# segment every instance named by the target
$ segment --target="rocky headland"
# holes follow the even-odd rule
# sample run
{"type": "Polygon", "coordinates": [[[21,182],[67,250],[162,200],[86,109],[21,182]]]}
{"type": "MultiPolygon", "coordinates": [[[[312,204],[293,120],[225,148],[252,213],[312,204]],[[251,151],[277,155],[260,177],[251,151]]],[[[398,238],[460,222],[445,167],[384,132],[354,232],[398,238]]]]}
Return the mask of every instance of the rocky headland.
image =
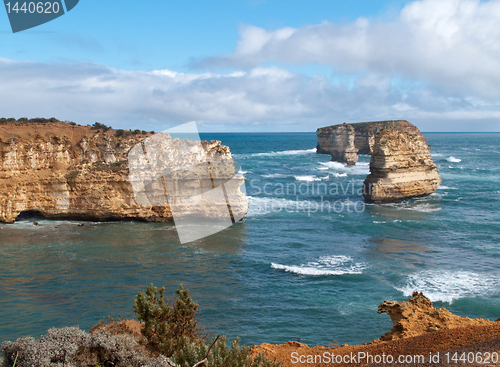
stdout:
{"type": "Polygon", "coordinates": [[[194,195],[201,197],[196,214],[212,218],[228,216],[228,198],[231,204],[230,210],[233,219],[239,220],[247,213],[248,205],[245,195],[239,190],[245,179],[236,174],[229,148],[218,141],[193,142],[188,140],[171,139],[169,135],[137,130],[133,131],[115,130],[100,124],[82,126],[57,121],[0,123],[0,222],[12,223],[21,212],[36,211],[45,218],[91,220],[139,220],[157,222],[173,220],[171,205],[175,205],[183,211],[182,215],[189,216],[193,202],[186,203],[187,196],[194,195]],[[203,210],[203,201],[208,191],[228,181],[222,201],[203,210]],[[166,158],[152,149],[164,149],[170,159],[167,166],[161,158],[166,158]],[[133,159],[128,155],[134,152],[133,159]]]}
{"type": "Polygon", "coordinates": [[[281,345],[276,345],[265,343],[251,347],[255,355],[262,352],[269,358],[279,360],[285,367],[298,366],[388,366],[397,364],[399,366],[440,366],[451,365],[472,366],[482,365],[474,362],[479,361],[475,356],[486,356],[489,352],[490,359],[487,365],[496,366],[498,359],[498,353],[493,362],[490,357],[500,350],[500,322],[481,319],[472,319],[455,315],[444,308],[435,309],[430,300],[421,293],[414,292],[412,297],[407,301],[400,302],[394,301],[384,301],[379,305],[378,313],[387,313],[391,318],[393,325],[393,329],[376,340],[360,345],[344,345],[331,347],[319,346],[311,346],[295,341],[291,341],[281,345]],[[474,359],[473,363],[452,360],[455,352],[459,359],[462,354],[474,353],[474,359]],[[387,362],[391,356],[395,360],[391,363],[387,362]],[[406,360],[407,356],[411,357],[412,361],[406,360]],[[378,355],[381,360],[375,362],[378,355]],[[402,357],[402,363],[397,359],[402,357]],[[336,360],[335,356],[342,356],[336,360]],[[385,354],[386,358],[382,359],[385,354]]]}

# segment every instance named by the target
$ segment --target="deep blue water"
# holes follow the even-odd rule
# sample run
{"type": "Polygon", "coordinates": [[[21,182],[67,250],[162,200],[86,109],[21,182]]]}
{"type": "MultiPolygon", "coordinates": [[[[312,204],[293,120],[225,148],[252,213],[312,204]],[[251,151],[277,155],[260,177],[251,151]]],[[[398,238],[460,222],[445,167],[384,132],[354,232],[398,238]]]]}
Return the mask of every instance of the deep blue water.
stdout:
{"type": "Polygon", "coordinates": [[[377,314],[377,306],[385,299],[404,300],[415,290],[423,291],[439,307],[444,306],[458,315],[496,319],[500,313],[500,134],[426,134],[434,160],[444,181],[435,194],[390,205],[366,205],[358,192],[368,172],[369,157],[363,156],[353,169],[329,161],[329,156],[315,154],[316,138],[315,133],[247,134],[201,134],[203,139],[218,139],[230,147],[245,176],[250,209],[244,220],[217,234],[188,244],[180,245],[173,224],[131,222],[89,223],[79,228],[79,222],[40,220],[40,227],[26,221],[0,226],[0,341],[28,335],[39,336],[49,328],[76,325],[86,330],[107,316],[132,318],[132,302],[138,291],[153,283],[173,292],[182,282],[200,306],[200,316],[207,331],[241,337],[243,344],[282,343],[297,337],[307,344],[326,344],[334,341],[351,344],[363,343],[379,337],[392,326],[389,316],[377,314]]]}

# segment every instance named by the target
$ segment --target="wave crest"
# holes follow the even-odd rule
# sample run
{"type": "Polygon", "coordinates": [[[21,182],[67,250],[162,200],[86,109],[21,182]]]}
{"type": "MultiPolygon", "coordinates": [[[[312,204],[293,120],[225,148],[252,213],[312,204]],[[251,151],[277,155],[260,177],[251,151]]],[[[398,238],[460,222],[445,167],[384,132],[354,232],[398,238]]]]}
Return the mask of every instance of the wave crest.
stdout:
{"type": "Polygon", "coordinates": [[[273,263],[271,265],[272,269],[284,270],[295,274],[316,276],[333,275],[358,274],[362,274],[362,270],[366,268],[365,263],[354,263],[352,257],[341,255],[335,256],[325,256],[321,257],[316,261],[312,261],[305,264],[301,264],[300,266],[289,265],[285,265],[273,263]]]}
{"type": "Polygon", "coordinates": [[[498,292],[500,289],[500,282],[498,277],[489,276],[477,273],[464,271],[453,272],[449,271],[424,271],[408,276],[405,284],[401,287],[394,287],[399,291],[403,292],[405,296],[411,296],[414,290],[422,292],[433,302],[439,301],[451,303],[455,300],[462,298],[470,297],[483,296],[498,292]]]}
{"type": "Polygon", "coordinates": [[[462,161],[461,159],[456,158],[452,156],[448,157],[446,160],[449,162],[454,163],[458,163],[462,161]]]}

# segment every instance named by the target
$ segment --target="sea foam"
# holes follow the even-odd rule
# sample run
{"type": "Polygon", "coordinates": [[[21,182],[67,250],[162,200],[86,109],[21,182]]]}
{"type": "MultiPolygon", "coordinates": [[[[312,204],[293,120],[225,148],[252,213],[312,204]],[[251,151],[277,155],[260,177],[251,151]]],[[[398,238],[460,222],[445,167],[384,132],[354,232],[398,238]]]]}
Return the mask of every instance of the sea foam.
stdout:
{"type": "Polygon", "coordinates": [[[414,291],[418,291],[422,292],[433,302],[439,301],[451,303],[455,300],[462,298],[481,296],[487,296],[495,293],[500,290],[500,280],[495,276],[490,276],[473,272],[461,271],[456,272],[436,270],[417,272],[409,276],[403,286],[394,288],[404,293],[405,296],[411,296],[414,291]]]}
{"type": "Polygon", "coordinates": [[[360,274],[362,274],[362,270],[366,268],[365,263],[354,263],[351,256],[337,255],[335,256],[324,256],[315,261],[312,261],[298,266],[294,265],[285,265],[273,263],[271,265],[272,269],[284,270],[291,273],[302,275],[320,276],[329,275],[360,274]]]}
{"type": "Polygon", "coordinates": [[[446,160],[449,162],[453,163],[457,163],[461,162],[461,159],[456,158],[452,156],[448,157],[446,160]]]}
{"type": "Polygon", "coordinates": [[[247,155],[249,157],[270,157],[274,156],[293,155],[304,155],[315,154],[316,152],[316,148],[311,148],[313,149],[301,150],[295,150],[279,151],[275,152],[275,151],[259,153],[255,153],[247,155]]]}

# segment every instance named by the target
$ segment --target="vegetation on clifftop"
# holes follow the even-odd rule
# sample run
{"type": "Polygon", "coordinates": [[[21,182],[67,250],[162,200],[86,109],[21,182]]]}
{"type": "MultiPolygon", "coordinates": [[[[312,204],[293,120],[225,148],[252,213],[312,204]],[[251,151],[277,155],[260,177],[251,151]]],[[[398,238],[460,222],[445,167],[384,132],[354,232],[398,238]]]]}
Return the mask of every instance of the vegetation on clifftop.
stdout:
{"type": "MultiPolygon", "coordinates": [[[[0,125],[13,124],[39,124],[62,123],[66,123],[72,126],[83,126],[76,123],[72,121],[63,121],[58,119],[54,117],[48,118],[43,118],[39,117],[31,119],[24,117],[18,119],[14,118],[10,118],[0,117],[0,125]]],[[[148,133],[143,130],[136,129],[132,130],[127,130],[119,129],[115,130],[110,126],[108,126],[99,122],[95,122],[95,123],[91,125],[86,125],[97,132],[104,131],[102,132],[114,131],[116,137],[126,137],[132,135],[142,134],[144,135],[148,133]]],[[[154,133],[154,131],[150,131],[150,133],[154,133]]]]}
{"type": "Polygon", "coordinates": [[[111,317],[109,323],[102,322],[94,327],[87,333],[77,327],[55,328],[48,330],[47,334],[38,339],[30,337],[20,338],[13,342],[7,341],[2,344],[2,351],[5,357],[3,363],[4,367],[38,367],[57,366],[106,367],[110,366],[123,367],[281,367],[281,363],[269,360],[262,354],[252,357],[249,347],[240,347],[238,338],[231,343],[228,349],[225,336],[215,336],[210,338],[202,332],[196,315],[198,306],[189,295],[189,291],[180,286],[175,295],[172,304],[165,300],[165,288],[158,289],[152,285],[143,292],[139,292],[134,301],[134,310],[139,319],[144,321],[140,336],[124,326],[125,319],[117,323],[111,317]]]}

